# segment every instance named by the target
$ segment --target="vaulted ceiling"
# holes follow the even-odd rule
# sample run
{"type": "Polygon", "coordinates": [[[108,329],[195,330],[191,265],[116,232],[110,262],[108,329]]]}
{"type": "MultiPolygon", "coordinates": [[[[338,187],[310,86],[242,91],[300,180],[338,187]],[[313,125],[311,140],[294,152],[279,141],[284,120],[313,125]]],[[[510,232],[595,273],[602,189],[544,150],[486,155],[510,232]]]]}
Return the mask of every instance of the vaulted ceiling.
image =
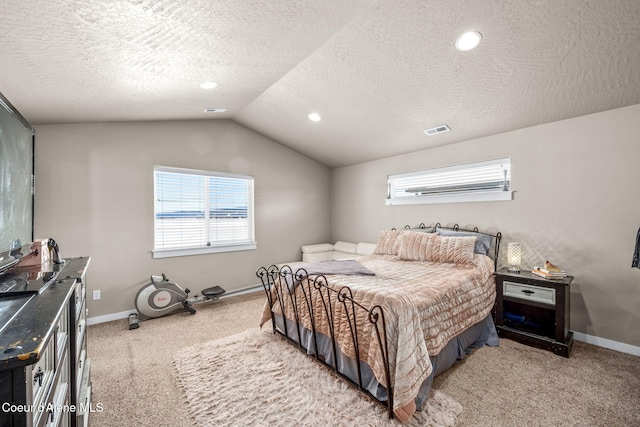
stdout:
{"type": "Polygon", "coordinates": [[[0,9],[0,90],[32,124],[229,118],[333,168],[640,103],[640,1],[634,0],[262,0],[3,0],[0,9]],[[468,29],[482,33],[481,46],[469,52],[459,52],[454,45],[456,38],[468,29]],[[423,130],[446,123],[452,131],[429,137],[423,130]],[[216,81],[217,88],[205,90],[198,87],[202,81],[216,81]],[[316,111],[323,119],[315,123],[306,116],[316,111]],[[205,113],[205,108],[225,108],[227,112],[205,113]]]}

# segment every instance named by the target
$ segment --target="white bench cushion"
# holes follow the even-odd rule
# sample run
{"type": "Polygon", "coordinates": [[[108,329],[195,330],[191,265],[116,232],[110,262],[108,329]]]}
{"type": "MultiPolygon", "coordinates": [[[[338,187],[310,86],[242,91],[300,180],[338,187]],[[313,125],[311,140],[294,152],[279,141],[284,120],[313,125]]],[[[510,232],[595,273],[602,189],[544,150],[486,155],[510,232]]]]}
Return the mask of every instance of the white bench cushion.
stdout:
{"type": "Polygon", "coordinates": [[[351,254],[355,254],[356,252],[357,245],[354,243],[346,242],[342,241],[338,241],[332,246],[334,246],[333,250],[335,251],[347,253],[351,254]]]}
{"type": "Polygon", "coordinates": [[[302,258],[303,262],[307,263],[308,262],[318,262],[330,260],[333,260],[333,251],[327,251],[327,252],[305,253],[303,253],[302,258]]]}
{"type": "Polygon", "coordinates": [[[335,260],[344,260],[355,259],[358,255],[354,253],[348,253],[336,251],[335,251],[333,252],[332,253],[332,259],[335,260]]]}
{"type": "Polygon", "coordinates": [[[334,250],[334,245],[333,245],[329,243],[324,243],[322,244],[317,244],[307,245],[301,246],[301,250],[303,254],[310,254],[324,252],[329,252],[334,250]]]}
{"type": "Polygon", "coordinates": [[[376,247],[376,243],[371,243],[361,242],[357,244],[356,253],[356,254],[361,255],[370,255],[374,253],[376,247]]]}

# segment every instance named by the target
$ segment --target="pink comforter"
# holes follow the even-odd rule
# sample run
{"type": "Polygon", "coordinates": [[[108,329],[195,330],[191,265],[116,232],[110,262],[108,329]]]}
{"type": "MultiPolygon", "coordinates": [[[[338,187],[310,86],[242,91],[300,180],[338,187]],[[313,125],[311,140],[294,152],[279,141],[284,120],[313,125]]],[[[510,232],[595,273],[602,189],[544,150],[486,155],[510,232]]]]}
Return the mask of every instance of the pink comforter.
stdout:
{"type": "MultiPolygon", "coordinates": [[[[358,262],[374,272],[376,276],[326,275],[329,286],[338,289],[346,285],[352,290],[354,300],[366,307],[380,306],[384,310],[389,351],[390,376],[394,394],[394,413],[399,420],[406,421],[416,410],[414,400],[422,383],[433,372],[429,356],[437,355],[452,338],[489,315],[495,300],[494,263],[488,256],[474,254],[472,264],[458,264],[412,261],[405,261],[391,255],[375,255],[358,258],[358,262]]],[[[371,368],[381,384],[387,386],[384,371],[384,362],[380,354],[374,329],[364,320],[364,313],[359,320],[362,330],[359,334],[360,356],[371,368]]],[[[338,303],[334,311],[336,339],[344,353],[351,357],[356,356],[343,308],[338,303]]],[[[314,302],[315,325],[318,331],[329,335],[329,326],[319,299],[314,302]]],[[[306,313],[300,320],[306,328],[311,328],[311,320],[302,297],[298,301],[299,312],[306,313]]],[[[261,325],[270,319],[270,309],[265,305],[261,325]]],[[[291,307],[285,307],[285,313],[289,318],[293,319],[291,307]]],[[[280,308],[277,304],[272,307],[274,312],[280,313],[280,308]]]]}

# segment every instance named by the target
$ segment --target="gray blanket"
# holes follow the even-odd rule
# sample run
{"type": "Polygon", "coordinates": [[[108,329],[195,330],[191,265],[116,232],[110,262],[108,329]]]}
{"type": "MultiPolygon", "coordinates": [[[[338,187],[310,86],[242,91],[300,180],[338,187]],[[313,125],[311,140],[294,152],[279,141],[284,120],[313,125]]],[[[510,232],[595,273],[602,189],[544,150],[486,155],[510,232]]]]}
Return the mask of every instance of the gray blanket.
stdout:
{"type": "Polygon", "coordinates": [[[304,263],[296,266],[292,271],[293,275],[289,274],[285,275],[284,279],[290,292],[299,284],[301,279],[310,275],[368,275],[373,276],[375,273],[354,260],[331,260],[311,263],[304,263]],[[307,271],[305,276],[301,270],[307,271]]]}
{"type": "Polygon", "coordinates": [[[312,263],[306,263],[296,266],[295,270],[296,272],[300,269],[306,270],[309,275],[319,274],[328,275],[335,275],[339,274],[344,275],[375,275],[375,273],[354,260],[332,260],[328,261],[324,261],[312,263]]]}

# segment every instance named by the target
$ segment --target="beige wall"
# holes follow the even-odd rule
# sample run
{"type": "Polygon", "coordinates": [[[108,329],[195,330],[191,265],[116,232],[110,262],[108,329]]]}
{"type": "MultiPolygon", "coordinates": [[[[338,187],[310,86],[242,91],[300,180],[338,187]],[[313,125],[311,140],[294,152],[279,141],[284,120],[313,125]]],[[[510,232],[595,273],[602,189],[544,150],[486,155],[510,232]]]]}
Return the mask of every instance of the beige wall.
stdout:
{"type": "Polygon", "coordinates": [[[190,121],[36,126],[36,166],[35,237],[55,237],[64,257],[91,255],[92,261],[88,274],[90,318],[133,309],[136,292],[152,274],[166,273],[168,277],[195,292],[212,285],[221,285],[228,291],[243,289],[260,283],[254,273],[259,266],[300,259],[300,245],[327,241],[330,237],[330,169],[240,125],[226,120],[190,121]],[[252,175],[255,179],[255,222],[257,250],[159,259],[152,259],[153,237],[153,165],[181,167],[252,175]],[[102,299],[91,301],[91,290],[101,289],[102,299]]]}
{"type": "Polygon", "coordinates": [[[380,230],[395,227],[440,222],[444,225],[474,226],[503,233],[503,250],[509,241],[519,241],[523,248],[523,265],[528,268],[547,259],[562,266],[575,276],[571,291],[571,326],[575,331],[640,347],[640,270],[630,268],[637,230],[640,225],[640,104],[629,107],[468,141],[462,143],[332,170],[332,240],[375,241],[380,230]],[[402,206],[385,206],[386,176],[391,174],[510,156],[512,163],[512,187],[516,192],[513,201],[402,206]]]}
{"type": "Polygon", "coordinates": [[[517,240],[523,247],[525,268],[548,259],[565,267],[576,278],[572,287],[572,330],[640,347],[640,270],[630,268],[636,233],[640,224],[640,199],[637,188],[640,180],[640,105],[624,108],[362,164],[331,170],[235,123],[226,120],[36,126],[36,237],[55,237],[65,257],[91,255],[93,259],[89,274],[89,291],[101,289],[101,301],[89,301],[90,317],[132,310],[134,295],[150,274],[165,273],[180,284],[195,291],[217,283],[230,291],[256,285],[255,269],[262,265],[299,259],[299,245],[337,240],[376,241],[379,230],[423,222],[474,226],[504,233],[503,244],[517,240]],[[153,243],[153,167],[160,165],[250,174],[256,178],[256,251],[157,259],[150,257],[153,243]],[[514,201],[385,207],[386,175],[506,156],[512,157],[514,201]]]}

